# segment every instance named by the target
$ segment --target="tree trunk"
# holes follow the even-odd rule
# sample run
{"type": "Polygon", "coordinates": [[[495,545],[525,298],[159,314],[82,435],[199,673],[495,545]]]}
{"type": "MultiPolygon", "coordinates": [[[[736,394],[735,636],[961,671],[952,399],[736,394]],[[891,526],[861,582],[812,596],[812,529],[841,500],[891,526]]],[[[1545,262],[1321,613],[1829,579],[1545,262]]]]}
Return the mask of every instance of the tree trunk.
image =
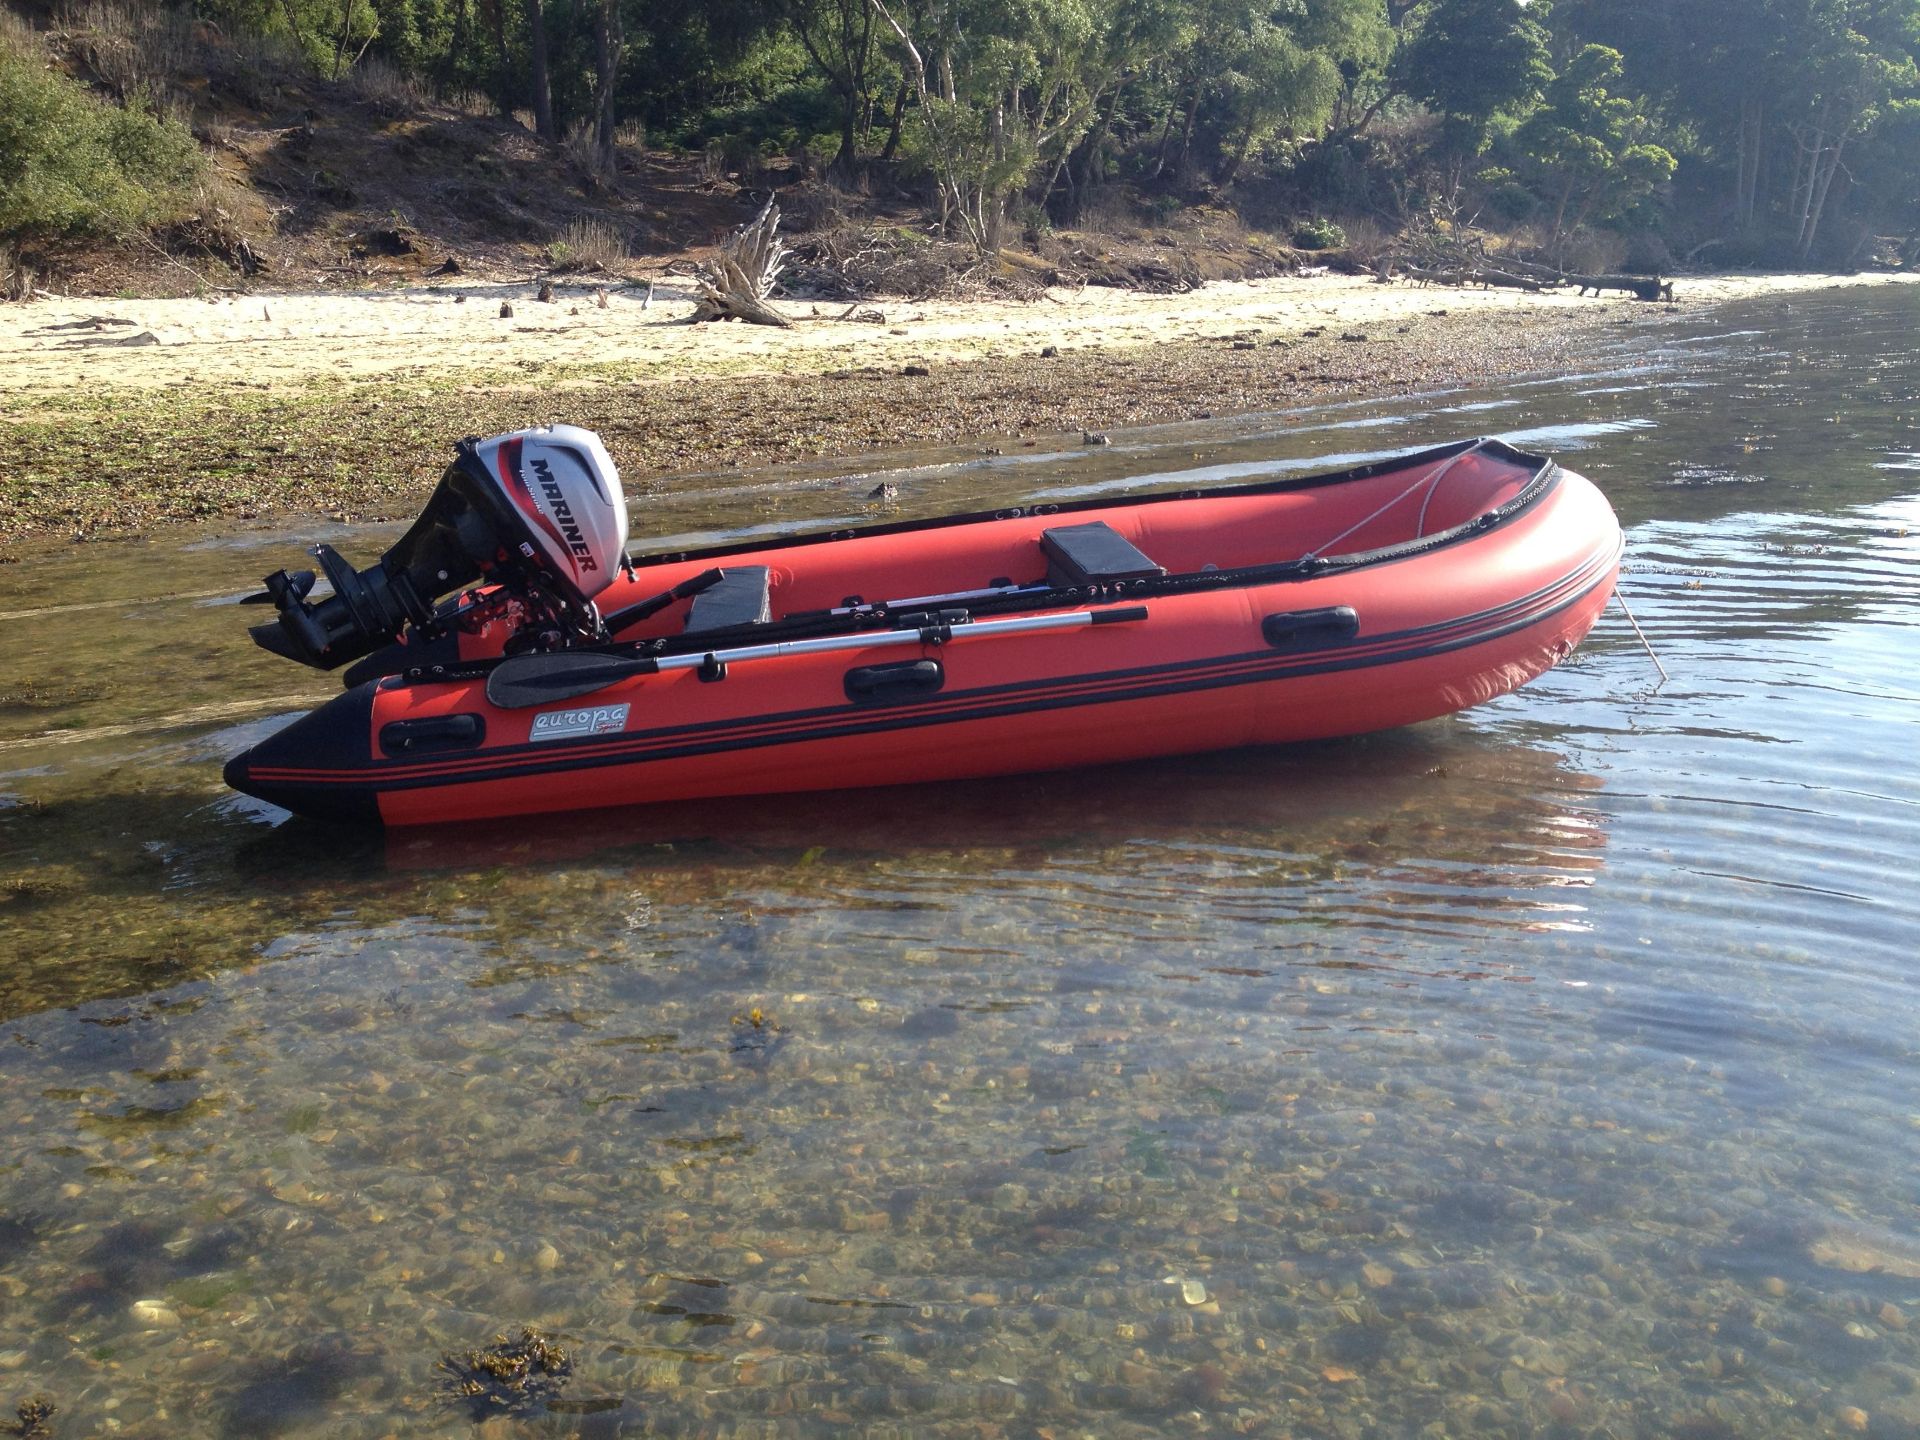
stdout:
{"type": "Polygon", "coordinates": [[[903,82],[899,87],[895,98],[888,136],[879,158],[883,163],[890,162],[894,159],[903,134],[904,118],[910,94],[909,86],[903,82]]]}
{"type": "Polygon", "coordinates": [[[855,178],[858,166],[858,144],[857,133],[859,114],[859,97],[850,83],[844,91],[841,119],[839,149],[828,168],[830,176],[843,183],[849,183],[855,178]]]}
{"type": "Polygon", "coordinates": [[[1175,167],[1176,179],[1183,187],[1189,184],[1191,176],[1190,163],[1191,146],[1200,95],[1197,86],[1189,101],[1182,128],[1178,157],[1175,167]]]}
{"type": "Polygon", "coordinates": [[[514,108],[514,90],[511,55],[507,43],[505,16],[506,0],[486,0],[491,28],[496,47],[498,63],[493,100],[502,119],[511,119],[514,108]]]}
{"type": "Polygon", "coordinates": [[[549,141],[555,140],[548,58],[547,40],[544,23],[544,0],[525,0],[529,29],[532,96],[536,133],[549,141]]]}
{"type": "Polygon", "coordinates": [[[1799,257],[1804,262],[1811,255],[1833,177],[1840,167],[1840,160],[1846,137],[1843,132],[1834,142],[1824,172],[1819,179],[1816,193],[1812,198],[1811,208],[1803,232],[1798,251],[1799,257]]]}
{"type": "Polygon", "coordinates": [[[1153,178],[1158,180],[1163,174],[1166,167],[1174,119],[1180,108],[1177,101],[1170,101],[1164,117],[1157,149],[1153,178]]]}
{"type": "Polygon", "coordinates": [[[1250,149],[1254,132],[1254,125],[1248,124],[1242,128],[1240,136],[1223,170],[1218,176],[1216,184],[1223,188],[1233,183],[1250,149]]]}
{"type": "Polygon", "coordinates": [[[305,36],[300,27],[297,15],[290,0],[281,0],[282,6],[296,49],[304,52],[306,48],[305,36]]]}
{"type": "Polygon", "coordinates": [[[342,12],[339,30],[337,34],[332,72],[332,78],[338,80],[341,76],[345,51],[350,39],[353,5],[353,0],[342,0],[342,12]]]}
{"type": "Polygon", "coordinates": [[[442,92],[450,91],[460,55],[466,46],[469,21],[469,0],[455,0],[452,29],[447,50],[439,65],[439,86],[442,92]]]}
{"type": "Polygon", "coordinates": [[[1742,99],[1738,145],[1735,208],[1735,222],[1741,228],[1750,228],[1754,223],[1761,153],[1764,137],[1763,123],[1764,113],[1763,103],[1756,96],[1742,99]]]}
{"type": "MultiPolygon", "coordinates": [[[[925,63],[910,34],[886,7],[885,0],[869,0],[899,41],[907,57],[909,71],[917,90],[922,117],[935,153],[935,176],[941,202],[943,233],[947,230],[955,213],[959,214],[968,231],[968,237],[977,251],[985,251],[985,235],[976,215],[970,209],[967,183],[962,179],[950,144],[940,125],[931,102],[925,63]]],[[[950,57],[942,57],[943,78],[951,98],[953,83],[950,57]]]]}
{"type": "Polygon", "coordinates": [[[1117,113],[1132,77],[1128,75],[1121,78],[1114,90],[1104,113],[1087,141],[1083,144],[1082,161],[1077,174],[1069,172],[1076,215],[1079,210],[1081,194],[1091,188],[1096,178],[1096,170],[1104,172],[1103,151],[1117,113]]]}
{"type": "Polygon", "coordinates": [[[1564,261],[1561,248],[1564,237],[1564,223],[1566,210],[1575,187],[1575,180],[1570,173],[1564,181],[1557,204],[1552,227],[1550,247],[1556,266],[1564,261]]]}
{"type": "Polygon", "coordinates": [[[601,0],[596,37],[596,89],[597,109],[596,148],[601,168],[610,176],[616,172],[616,154],[615,141],[617,84],[623,49],[618,0],[601,0]]]}

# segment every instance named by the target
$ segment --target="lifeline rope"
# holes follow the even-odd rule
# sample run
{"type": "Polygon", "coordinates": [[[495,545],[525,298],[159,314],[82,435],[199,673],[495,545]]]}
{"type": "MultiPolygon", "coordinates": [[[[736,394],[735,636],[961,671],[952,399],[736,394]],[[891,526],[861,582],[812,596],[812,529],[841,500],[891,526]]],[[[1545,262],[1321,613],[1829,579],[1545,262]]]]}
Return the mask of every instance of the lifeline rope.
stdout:
{"type": "Polygon", "coordinates": [[[1301,560],[1317,559],[1327,550],[1358,531],[1409,497],[1423,485],[1429,486],[1429,493],[1422,505],[1416,530],[1416,537],[1423,535],[1427,508],[1434,490],[1450,470],[1463,459],[1479,450],[1486,442],[1483,438],[1450,458],[1430,475],[1419,477],[1401,493],[1329,540],[1300,556],[1301,560]]]}

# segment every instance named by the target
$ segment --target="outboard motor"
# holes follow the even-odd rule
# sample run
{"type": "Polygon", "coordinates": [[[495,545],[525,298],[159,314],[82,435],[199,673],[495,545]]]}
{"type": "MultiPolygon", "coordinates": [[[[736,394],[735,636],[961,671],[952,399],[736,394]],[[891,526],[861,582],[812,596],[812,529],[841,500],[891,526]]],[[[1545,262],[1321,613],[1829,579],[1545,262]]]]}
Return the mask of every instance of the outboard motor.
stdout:
{"type": "Polygon", "coordinates": [[[335,593],[317,602],[306,599],[317,578],[313,571],[280,571],[265,578],[266,592],[250,600],[277,606],[279,619],[250,631],[257,645],[324,671],[367,655],[412,628],[412,635],[430,640],[445,632],[449,612],[438,599],[483,579],[515,606],[535,644],[605,639],[605,628],[593,602],[627,562],[628,517],[616,466],[597,435],[578,426],[556,425],[458,443],[457,454],[413,526],[371,568],[356,570],[327,544],[312,550],[335,593]]]}

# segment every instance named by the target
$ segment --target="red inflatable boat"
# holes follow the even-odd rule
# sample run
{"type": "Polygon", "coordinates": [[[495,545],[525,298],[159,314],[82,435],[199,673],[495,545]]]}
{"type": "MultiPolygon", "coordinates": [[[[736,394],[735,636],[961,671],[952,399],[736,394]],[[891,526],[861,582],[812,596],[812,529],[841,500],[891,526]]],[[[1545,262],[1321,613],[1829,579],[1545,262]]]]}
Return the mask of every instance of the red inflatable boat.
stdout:
{"type": "Polygon", "coordinates": [[[310,602],[311,574],[269,577],[280,620],[254,632],[267,648],[326,668],[355,659],[349,691],[232,760],[225,775],[234,787],[305,815],[402,825],[705,797],[869,786],[1021,772],[1373,731],[1451,713],[1520,686],[1566,656],[1591,627],[1614,587],[1623,538],[1607,500],[1583,477],[1495,441],[1472,441],[1316,477],[900,523],[627,560],[624,509],[612,463],[589,433],[561,427],[466,444],[421,521],[376,567],[360,573],[320,546],[335,596],[310,602]]]}

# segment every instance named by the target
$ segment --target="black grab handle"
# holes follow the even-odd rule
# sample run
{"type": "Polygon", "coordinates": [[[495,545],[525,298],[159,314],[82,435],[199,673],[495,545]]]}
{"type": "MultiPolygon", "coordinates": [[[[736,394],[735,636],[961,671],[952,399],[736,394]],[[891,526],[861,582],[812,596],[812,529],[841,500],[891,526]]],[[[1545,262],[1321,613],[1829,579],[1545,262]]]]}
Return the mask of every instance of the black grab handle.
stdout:
{"type": "Polygon", "coordinates": [[[938,661],[923,659],[914,661],[854,668],[845,674],[845,694],[856,704],[878,704],[895,703],[939,691],[944,683],[943,667],[938,661]]]}
{"type": "Polygon", "coordinates": [[[424,754],[476,748],[484,742],[485,722],[482,714],[462,713],[453,715],[394,721],[382,727],[379,738],[382,751],[389,756],[424,754]]]}
{"type": "Polygon", "coordinates": [[[1322,648],[1351,640],[1358,633],[1359,617],[1352,606],[1336,606],[1319,609],[1269,614],[1262,622],[1262,634],[1269,644],[1282,651],[1296,651],[1322,648]]]}

